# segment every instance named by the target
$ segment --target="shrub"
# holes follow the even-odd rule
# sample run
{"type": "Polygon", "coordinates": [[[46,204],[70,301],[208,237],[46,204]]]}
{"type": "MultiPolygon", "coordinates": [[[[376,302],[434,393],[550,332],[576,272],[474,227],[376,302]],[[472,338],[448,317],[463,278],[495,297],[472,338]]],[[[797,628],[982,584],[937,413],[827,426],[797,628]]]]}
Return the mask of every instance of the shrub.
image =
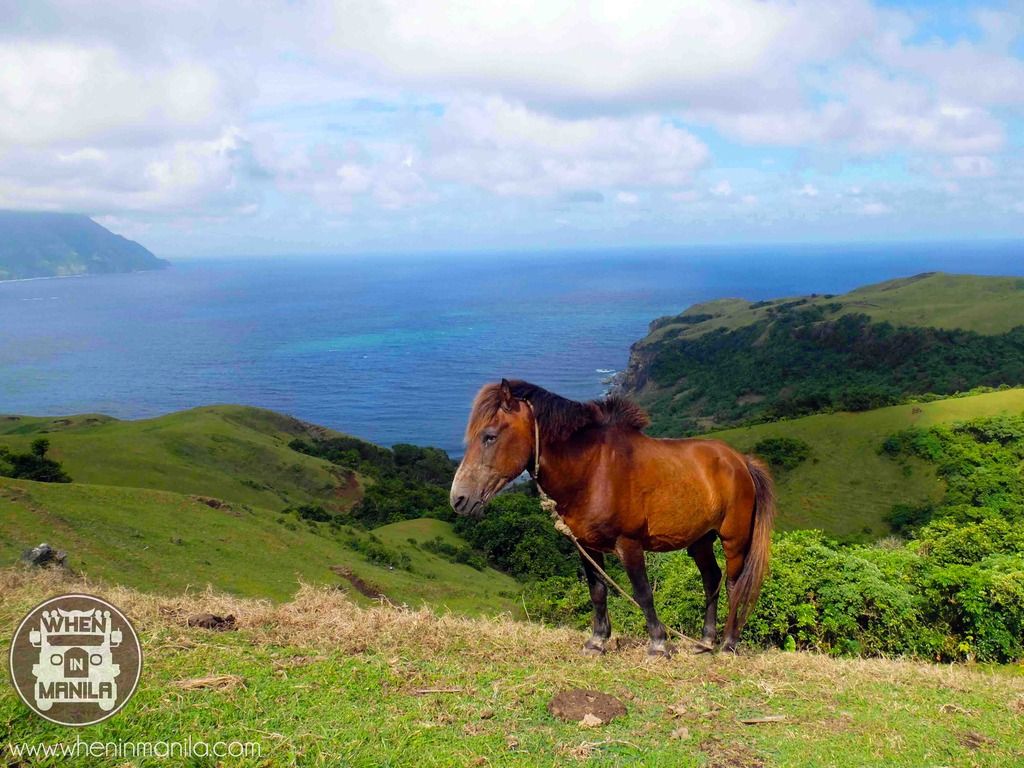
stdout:
{"type": "Polygon", "coordinates": [[[799,439],[788,437],[769,437],[761,440],[753,446],[752,452],[766,461],[774,471],[778,472],[792,470],[808,459],[811,455],[811,449],[810,445],[799,439]]]}
{"type": "Polygon", "coordinates": [[[332,515],[319,505],[302,505],[284,510],[295,514],[301,519],[314,522],[328,522],[332,520],[332,515]]]}
{"type": "Polygon", "coordinates": [[[29,452],[23,453],[14,453],[4,446],[0,446],[0,475],[15,478],[31,480],[39,482],[55,482],[64,483],[71,482],[71,478],[64,472],[60,463],[46,456],[51,443],[44,438],[38,438],[32,442],[29,452]]]}
{"type": "Polygon", "coordinates": [[[455,563],[468,565],[481,572],[488,566],[482,555],[476,552],[470,547],[466,545],[457,545],[446,541],[439,536],[422,543],[422,548],[439,555],[455,563]]]}
{"type": "Polygon", "coordinates": [[[481,551],[495,567],[521,579],[542,579],[555,575],[573,575],[579,567],[579,559],[571,542],[565,537],[555,531],[551,519],[541,508],[537,499],[522,493],[504,493],[492,500],[480,519],[461,517],[456,520],[455,529],[474,548],[481,551]]]}
{"type": "Polygon", "coordinates": [[[386,546],[380,539],[371,533],[364,538],[353,534],[348,537],[345,542],[348,547],[358,552],[371,562],[382,566],[412,571],[411,559],[407,553],[395,551],[386,546]]]}

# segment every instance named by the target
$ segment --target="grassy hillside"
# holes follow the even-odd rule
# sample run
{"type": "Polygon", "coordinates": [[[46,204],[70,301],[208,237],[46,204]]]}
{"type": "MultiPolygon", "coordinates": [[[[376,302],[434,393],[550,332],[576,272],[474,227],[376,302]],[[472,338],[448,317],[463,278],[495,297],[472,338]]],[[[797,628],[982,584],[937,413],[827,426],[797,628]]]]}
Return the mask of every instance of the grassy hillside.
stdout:
{"type": "Polygon", "coordinates": [[[77,482],[155,489],[207,496],[277,510],[291,505],[316,502],[336,511],[348,510],[360,495],[360,478],[356,473],[288,448],[291,439],[325,435],[328,431],[270,411],[243,406],[225,405],[192,409],[146,420],[122,421],[99,415],[80,415],[63,418],[0,416],[0,444],[25,451],[33,439],[44,437],[50,441],[50,456],[62,463],[66,472],[77,482]]]}
{"type": "Polygon", "coordinates": [[[828,308],[833,317],[863,313],[876,322],[888,322],[894,325],[968,330],[987,335],[1002,333],[1024,324],[1024,278],[959,275],[935,272],[868,285],[840,295],[819,294],[754,302],[738,299],[722,299],[694,305],[678,316],[662,318],[654,322],[652,332],[641,344],[651,343],[673,335],[695,338],[718,329],[732,330],[772,318],[786,305],[828,308]]]}
{"type": "Polygon", "coordinates": [[[209,585],[239,595],[286,599],[296,592],[299,580],[344,587],[361,600],[380,592],[395,603],[429,604],[466,612],[516,610],[517,581],[493,569],[477,570],[419,546],[435,537],[466,547],[447,522],[415,519],[368,532],[346,524],[345,515],[374,481],[356,471],[289,448],[289,442],[337,437],[336,433],[269,411],[239,406],[213,406],[140,421],[120,421],[103,416],[83,415],[64,418],[0,417],[0,445],[22,452],[39,436],[50,440],[49,456],[60,461],[74,483],[39,483],[0,477],[0,505],[5,517],[0,532],[0,563],[13,563],[24,550],[45,541],[70,553],[70,567],[87,575],[147,590],[170,592],[209,585]],[[329,522],[313,522],[286,510],[313,504],[336,516],[329,522]]]}
{"type": "MultiPolygon", "coordinates": [[[[258,744],[265,766],[436,766],[469,765],[775,766],[880,765],[910,768],[925,765],[1009,766],[1024,759],[1024,677],[1017,668],[946,666],[887,660],[838,660],[815,654],[770,652],[736,656],[679,655],[670,660],[647,661],[643,644],[626,643],[599,659],[578,656],[584,634],[504,620],[473,620],[386,607],[361,608],[336,591],[305,589],[285,606],[201,594],[170,598],[0,570],[0,651],[24,612],[47,596],[77,588],[101,594],[123,609],[137,626],[147,660],[138,692],[123,712],[106,722],[71,732],[30,715],[8,685],[0,690],[0,748],[26,743],[137,741],[191,737],[195,741],[236,740],[258,744]],[[608,725],[588,729],[552,718],[546,706],[557,691],[573,687],[593,688],[620,698],[628,712],[608,725]],[[239,618],[240,631],[216,633],[184,627],[185,617],[196,611],[231,612],[239,618]],[[761,724],[743,724],[744,718],[777,718],[761,724]]],[[[76,765],[106,766],[110,760],[82,758],[76,765]]],[[[218,765],[253,765],[256,761],[228,758],[218,765]]],[[[59,758],[33,760],[32,765],[64,765],[59,758]]],[[[139,768],[161,763],[137,760],[139,768]]]]}
{"type": "Polygon", "coordinates": [[[428,533],[390,525],[382,538],[392,551],[410,555],[410,570],[395,568],[374,561],[370,533],[344,528],[336,532],[326,525],[309,523],[265,509],[237,503],[215,509],[191,496],[164,491],[83,484],[53,484],[0,478],[0,505],[5,523],[0,529],[0,563],[14,563],[25,549],[45,541],[70,552],[70,567],[89,576],[146,590],[173,593],[212,585],[231,594],[284,600],[294,594],[300,582],[335,585],[352,592],[356,600],[368,601],[342,572],[352,574],[370,589],[400,604],[426,604],[471,613],[514,609],[518,585],[513,579],[490,568],[481,572],[410,545],[407,538],[454,537],[450,524],[438,521],[410,521],[430,528],[428,533]]]}
{"type": "Polygon", "coordinates": [[[883,519],[895,503],[917,504],[936,500],[942,496],[942,484],[936,477],[934,467],[911,457],[898,462],[878,452],[886,437],[910,427],[926,427],[1004,414],[1024,413],[1024,388],[1001,391],[923,403],[900,405],[859,413],[823,414],[717,432],[712,434],[747,452],[764,438],[787,437],[803,441],[811,447],[811,458],[777,478],[780,502],[777,524],[782,529],[819,528],[831,534],[859,538],[875,538],[889,531],[883,519]]]}
{"type": "Polygon", "coordinates": [[[1024,280],[931,273],[860,288],[840,296],[812,296],[754,302],[730,298],[696,305],[680,315],[654,320],[649,336],[633,345],[629,367],[620,386],[628,393],[637,394],[652,413],[654,433],[672,435],[693,433],[751,421],[838,410],[862,411],[903,401],[909,395],[930,393],[949,394],[982,386],[1024,383],[1024,280]]]}

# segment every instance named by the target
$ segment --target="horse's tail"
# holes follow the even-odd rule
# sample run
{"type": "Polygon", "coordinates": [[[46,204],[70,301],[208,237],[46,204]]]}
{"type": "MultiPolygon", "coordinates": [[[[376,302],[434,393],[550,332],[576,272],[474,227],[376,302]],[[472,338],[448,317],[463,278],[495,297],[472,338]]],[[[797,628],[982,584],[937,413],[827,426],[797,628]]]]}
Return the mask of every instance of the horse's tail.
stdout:
{"type": "Polygon", "coordinates": [[[752,533],[742,570],[730,590],[727,628],[735,630],[731,637],[736,637],[746,621],[750,611],[756,602],[769,568],[771,535],[776,509],[774,483],[766,466],[756,458],[748,456],[746,462],[755,490],[755,501],[753,510],[752,533]]]}

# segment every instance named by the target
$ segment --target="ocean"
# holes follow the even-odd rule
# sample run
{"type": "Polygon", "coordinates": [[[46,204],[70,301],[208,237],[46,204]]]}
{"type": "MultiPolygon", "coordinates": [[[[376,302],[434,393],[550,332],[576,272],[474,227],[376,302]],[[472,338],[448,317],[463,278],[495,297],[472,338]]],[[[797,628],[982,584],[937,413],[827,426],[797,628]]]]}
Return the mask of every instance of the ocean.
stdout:
{"type": "Polygon", "coordinates": [[[461,453],[461,436],[472,395],[483,383],[504,377],[528,379],[569,397],[586,400],[603,394],[608,377],[626,365],[630,344],[645,335],[649,321],[707,299],[736,296],[754,300],[811,293],[839,293],[867,283],[929,271],[1024,275],[1024,243],[719,247],[556,253],[182,260],[160,272],[0,283],[0,412],[39,415],[100,412],[121,418],[142,418],[200,405],[238,403],[267,407],[385,445],[401,442],[440,446],[454,455],[461,453]]]}

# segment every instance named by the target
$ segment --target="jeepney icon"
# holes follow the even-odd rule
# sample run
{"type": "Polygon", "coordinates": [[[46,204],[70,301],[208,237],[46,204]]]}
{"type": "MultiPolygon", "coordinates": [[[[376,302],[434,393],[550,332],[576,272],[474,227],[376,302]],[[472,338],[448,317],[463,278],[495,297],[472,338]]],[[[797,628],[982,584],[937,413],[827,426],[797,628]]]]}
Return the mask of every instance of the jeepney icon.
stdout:
{"type": "Polygon", "coordinates": [[[113,627],[110,610],[98,608],[87,610],[68,610],[56,608],[43,611],[38,628],[30,630],[29,639],[32,646],[39,649],[38,661],[31,668],[36,680],[33,692],[36,705],[42,711],[49,711],[55,703],[94,703],[104,711],[111,711],[118,703],[116,679],[120,673],[120,665],[115,663],[112,650],[120,646],[123,640],[122,630],[113,627]]]}

